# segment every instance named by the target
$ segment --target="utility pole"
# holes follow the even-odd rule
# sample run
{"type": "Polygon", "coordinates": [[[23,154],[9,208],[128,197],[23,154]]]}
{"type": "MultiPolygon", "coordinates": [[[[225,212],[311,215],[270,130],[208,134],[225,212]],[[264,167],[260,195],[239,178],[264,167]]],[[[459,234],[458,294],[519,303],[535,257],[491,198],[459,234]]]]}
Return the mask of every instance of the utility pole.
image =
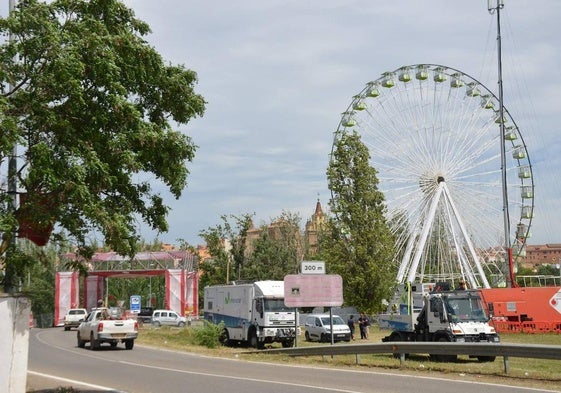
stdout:
{"type": "MultiPolygon", "coordinates": [[[[4,291],[7,293],[12,294],[16,292],[16,287],[15,283],[16,277],[15,267],[12,259],[17,245],[17,224],[13,229],[11,236],[10,243],[6,252],[4,291]]],[[[17,144],[15,144],[10,155],[8,163],[8,179],[7,192],[10,197],[8,211],[12,214],[14,214],[17,208],[18,197],[17,196],[17,144]]],[[[10,16],[15,8],[15,0],[9,0],[9,14],[10,16]]],[[[13,40],[10,32],[9,39],[9,43],[13,40]]],[[[8,87],[10,91],[13,86],[10,85],[8,87]]]]}

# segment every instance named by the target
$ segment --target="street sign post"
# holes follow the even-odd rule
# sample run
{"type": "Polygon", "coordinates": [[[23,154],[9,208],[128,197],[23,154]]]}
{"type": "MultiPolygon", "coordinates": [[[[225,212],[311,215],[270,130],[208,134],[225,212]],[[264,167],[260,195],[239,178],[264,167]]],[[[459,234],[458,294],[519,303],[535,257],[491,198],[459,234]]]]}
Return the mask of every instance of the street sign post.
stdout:
{"type": "Polygon", "coordinates": [[[131,295],[130,298],[130,309],[132,313],[139,313],[141,308],[141,296],[137,295],[131,295]]]}
{"type": "Polygon", "coordinates": [[[304,274],[325,274],[325,262],[323,261],[302,261],[301,264],[301,273],[304,274]]]}

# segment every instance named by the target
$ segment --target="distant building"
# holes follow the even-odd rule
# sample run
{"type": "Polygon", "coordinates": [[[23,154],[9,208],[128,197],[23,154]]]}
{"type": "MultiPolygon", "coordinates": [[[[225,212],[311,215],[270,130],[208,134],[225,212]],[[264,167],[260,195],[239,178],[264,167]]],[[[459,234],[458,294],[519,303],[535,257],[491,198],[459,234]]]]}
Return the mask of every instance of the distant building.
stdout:
{"type": "Polygon", "coordinates": [[[161,246],[161,251],[178,251],[179,249],[180,248],[176,245],[168,243],[162,243],[161,246]]]}
{"type": "Polygon", "coordinates": [[[532,269],[544,264],[551,265],[561,264],[561,244],[546,244],[542,245],[525,245],[526,256],[521,259],[520,264],[522,267],[532,269]]]}
{"type": "MultiPolygon", "coordinates": [[[[297,244],[301,244],[301,250],[298,252],[309,258],[317,254],[319,250],[319,233],[325,225],[327,221],[327,216],[323,211],[320,201],[318,198],[314,212],[311,217],[307,220],[303,232],[300,228],[293,235],[297,244]]],[[[265,229],[269,237],[274,240],[282,239],[283,235],[283,223],[280,221],[274,221],[265,228],[261,227],[255,227],[252,221],[246,235],[246,255],[250,255],[253,250],[253,243],[260,238],[265,229]]],[[[201,262],[210,258],[207,246],[199,245],[197,251],[201,262]]]]}

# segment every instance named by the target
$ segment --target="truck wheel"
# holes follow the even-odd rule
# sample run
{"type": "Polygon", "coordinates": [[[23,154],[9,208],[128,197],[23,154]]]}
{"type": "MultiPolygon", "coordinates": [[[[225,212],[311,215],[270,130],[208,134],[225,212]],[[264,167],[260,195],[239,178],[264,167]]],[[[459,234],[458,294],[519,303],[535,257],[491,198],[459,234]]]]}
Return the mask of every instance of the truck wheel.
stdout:
{"type": "Polygon", "coordinates": [[[160,327],[161,325],[162,324],[158,321],[153,321],[152,323],[154,327],[160,327]]]}
{"type": "Polygon", "coordinates": [[[93,350],[97,350],[100,348],[100,344],[99,341],[94,339],[94,335],[93,332],[91,332],[90,337],[90,349],[93,350]]]}
{"type": "Polygon", "coordinates": [[[309,342],[310,340],[311,342],[311,339],[309,334],[306,330],[305,335],[305,340],[309,342]]]}
{"type": "Polygon", "coordinates": [[[115,348],[117,346],[117,342],[115,341],[114,341],[110,342],[110,344],[111,348],[115,348]]]}
{"type": "Polygon", "coordinates": [[[81,339],[80,334],[80,332],[77,332],[77,344],[79,348],[84,348],[85,346],[85,341],[81,339]]]}
{"type": "Polygon", "coordinates": [[[257,348],[258,346],[258,339],[255,331],[253,329],[249,334],[249,346],[253,348],[257,348]]]}
{"type": "Polygon", "coordinates": [[[178,325],[178,327],[184,327],[185,326],[185,322],[179,322],[178,325]]]}
{"type": "Polygon", "coordinates": [[[228,346],[230,345],[230,341],[229,334],[227,329],[224,329],[221,334],[219,338],[220,343],[224,346],[228,346]]]}
{"type": "Polygon", "coordinates": [[[125,343],[125,348],[128,350],[132,350],[134,346],[134,340],[130,339],[132,340],[126,340],[125,343]]]}
{"type": "MultiPolygon", "coordinates": [[[[457,360],[457,355],[435,355],[431,354],[429,358],[433,359],[438,362],[456,362],[457,360]]],[[[441,337],[436,341],[441,342],[450,342],[447,338],[443,337],[441,337]]]]}
{"type": "Polygon", "coordinates": [[[282,341],[282,347],[285,348],[290,348],[294,346],[294,340],[284,340],[286,341],[282,341]]]}
{"type": "MultiPolygon", "coordinates": [[[[392,332],[388,340],[390,342],[399,342],[408,341],[398,332],[392,332]]],[[[400,354],[398,353],[394,353],[393,356],[394,358],[398,359],[400,358],[400,354]]],[[[404,354],[405,358],[409,358],[409,354],[404,354]]]]}
{"type": "Polygon", "coordinates": [[[257,349],[263,349],[264,347],[264,343],[258,339],[257,335],[255,330],[253,330],[248,334],[250,334],[249,343],[250,346],[257,349]]]}

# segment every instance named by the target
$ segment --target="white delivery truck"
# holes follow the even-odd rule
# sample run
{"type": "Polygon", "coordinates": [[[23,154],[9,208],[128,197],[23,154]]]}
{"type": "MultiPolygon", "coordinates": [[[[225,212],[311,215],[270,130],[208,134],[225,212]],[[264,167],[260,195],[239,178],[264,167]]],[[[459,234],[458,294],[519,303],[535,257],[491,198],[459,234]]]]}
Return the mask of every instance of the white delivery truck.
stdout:
{"type": "MultiPolygon", "coordinates": [[[[492,344],[501,342],[499,336],[493,327],[488,323],[489,319],[486,314],[479,290],[450,290],[448,283],[414,283],[401,285],[395,298],[390,306],[390,313],[378,315],[378,321],[380,328],[388,328],[394,330],[391,334],[383,339],[384,342],[403,341],[472,342],[480,342],[492,344]]],[[[430,355],[440,361],[456,361],[456,355],[430,355]]],[[[496,357],[486,356],[478,356],[479,361],[494,361],[496,357]]]]}
{"type": "Polygon", "coordinates": [[[217,325],[223,321],[225,327],[221,340],[225,345],[235,342],[244,343],[261,350],[267,343],[280,342],[284,348],[293,346],[295,338],[295,309],[286,307],[284,303],[284,282],[268,280],[251,283],[209,286],[204,289],[204,319],[217,325]]]}

